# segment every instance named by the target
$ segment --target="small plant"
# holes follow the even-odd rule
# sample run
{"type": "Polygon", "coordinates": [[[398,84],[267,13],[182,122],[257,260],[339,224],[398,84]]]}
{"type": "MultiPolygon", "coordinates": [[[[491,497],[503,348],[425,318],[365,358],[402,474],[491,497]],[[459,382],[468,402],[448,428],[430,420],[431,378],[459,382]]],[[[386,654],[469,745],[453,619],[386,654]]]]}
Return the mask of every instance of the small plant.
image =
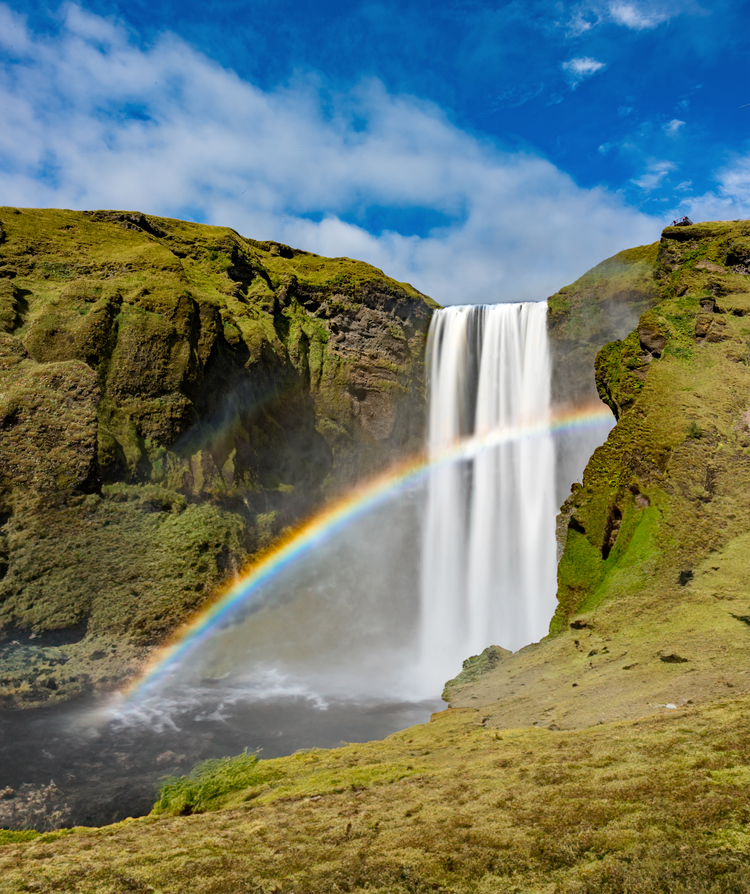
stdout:
{"type": "Polygon", "coordinates": [[[13,844],[35,840],[43,834],[32,830],[14,830],[0,829],[0,846],[8,844],[13,844]]]}
{"type": "Polygon", "coordinates": [[[245,753],[235,757],[207,760],[198,764],[188,776],[172,777],[165,780],[160,788],[159,798],[154,807],[154,813],[170,813],[176,815],[184,815],[203,812],[220,798],[231,793],[267,780],[268,776],[258,766],[257,754],[245,753]]]}
{"type": "Polygon", "coordinates": [[[701,427],[695,420],[691,420],[686,428],[686,437],[690,439],[699,439],[703,437],[704,433],[703,429],[701,427]]]}

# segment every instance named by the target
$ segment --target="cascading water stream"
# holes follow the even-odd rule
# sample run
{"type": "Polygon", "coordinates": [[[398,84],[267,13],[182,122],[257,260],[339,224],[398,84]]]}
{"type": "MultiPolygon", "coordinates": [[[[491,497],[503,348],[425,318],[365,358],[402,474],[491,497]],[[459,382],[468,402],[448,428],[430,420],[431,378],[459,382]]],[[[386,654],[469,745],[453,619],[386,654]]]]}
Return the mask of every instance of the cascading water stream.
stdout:
{"type": "MultiPolygon", "coordinates": [[[[421,654],[426,674],[446,678],[460,670],[462,660],[494,643],[513,651],[544,636],[555,607],[556,580],[555,503],[555,451],[550,432],[486,449],[472,459],[438,468],[429,480],[424,530],[422,564],[421,654]]],[[[433,459],[459,439],[489,432],[504,426],[520,426],[550,419],[550,363],[546,325],[546,302],[481,306],[452,307],[436,312],[431,325],[428,349],[430,383],[428,453],[433,459]]]]}

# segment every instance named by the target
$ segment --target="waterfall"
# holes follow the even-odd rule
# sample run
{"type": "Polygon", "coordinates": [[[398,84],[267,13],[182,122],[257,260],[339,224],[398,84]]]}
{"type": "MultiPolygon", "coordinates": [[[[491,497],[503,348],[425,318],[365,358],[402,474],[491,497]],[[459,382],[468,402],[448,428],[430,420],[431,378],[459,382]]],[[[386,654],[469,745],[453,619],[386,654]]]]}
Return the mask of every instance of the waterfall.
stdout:
{"type": "MultiPolygon", "coordinates": [[[[426,673],[452,676],[460,670],[462,660],[494,643],[513,651],[545,635],[556,604],[555,455],[551,432],[543,433],[485,449],[471,459],[440,466],[430,476],[425,514],[422,556],[421,653],[426,673]]],[[[428,342],[429,388],[428,454],[434,459],[461,438],[550,419],[550,363],[546,324],[546,302],[446,308],[434,314],[428,342]]]]}

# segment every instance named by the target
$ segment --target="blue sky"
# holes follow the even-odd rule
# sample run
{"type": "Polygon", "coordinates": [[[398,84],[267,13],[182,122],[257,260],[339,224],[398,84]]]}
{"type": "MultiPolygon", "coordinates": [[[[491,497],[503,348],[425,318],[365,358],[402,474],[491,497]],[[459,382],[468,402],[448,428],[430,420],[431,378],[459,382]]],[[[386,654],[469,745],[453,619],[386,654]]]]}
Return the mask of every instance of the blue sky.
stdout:
{"type": "Polygon", "coordinates": [[[324,254],[362,257],[446,303],[541,299],[619,249],[652,240],[676,214],[705,219],[750,217],[750,104],[748,4],[673,0],[593,2],[358,2],[162,2],[94,0],[84,4],[0,3],[0,156],[0,204],[130,208],[228,225],[254,238],[274,238],[324,254]]]}

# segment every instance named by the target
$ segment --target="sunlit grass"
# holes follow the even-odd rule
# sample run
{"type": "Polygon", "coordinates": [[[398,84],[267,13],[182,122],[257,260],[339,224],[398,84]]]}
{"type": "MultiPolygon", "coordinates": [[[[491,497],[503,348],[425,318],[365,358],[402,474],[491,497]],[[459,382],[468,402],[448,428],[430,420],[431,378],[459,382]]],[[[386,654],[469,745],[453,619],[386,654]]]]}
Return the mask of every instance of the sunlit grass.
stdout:
{"type": "Polygon", "coordinates": [[[191,776],[168,782],[153,816],[98,830],[77,829],[58,840],[6,841],[0,851],[0,891],[98,892],[143,891],[267,891],[324,894],[337,891],[420,892],[605,892],[609,894],[745,891],[750,883],[747,830],[750,819],[750,700],[742,699],[704,708],[688,707],[656,717],[574,731],[485,729],[482,712],[466,709],[436,714],[432,723],[398,733],[381,742],[306,752],[265,762],[251,755],[202,764],[191,776]]]}

